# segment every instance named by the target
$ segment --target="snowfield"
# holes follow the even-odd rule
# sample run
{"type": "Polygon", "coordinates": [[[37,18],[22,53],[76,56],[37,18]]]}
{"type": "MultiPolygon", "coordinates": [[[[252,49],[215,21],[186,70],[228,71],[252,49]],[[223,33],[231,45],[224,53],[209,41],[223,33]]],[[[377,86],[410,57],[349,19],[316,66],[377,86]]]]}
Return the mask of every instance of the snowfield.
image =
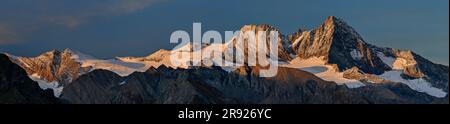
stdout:
{"type": "Polygon", "coordinates": [[[357,80],[349,79],[344,78],[342,72],[338,72],[336,67],[330,66],[332,65],[327,65],[325,61],[324,62],[323,57],[312,57],[314,58],[304,59],[296,58],[292,60],[289,64],[283,64],[279,66],[299,69],[305,71],[312,73],[317,76],[327,81],[333,81],[340,85],[345,85],[350,88],[356,88],[360,87],[365,86],[363,83],[357,80]]]}
{"type": "Polygon", "coordinates": [[[350,53],[350,54],[354,60],[361,60],[362,59],[362,55],[359,53],[360,52],[355,49],[353,49],[350,53]]]}

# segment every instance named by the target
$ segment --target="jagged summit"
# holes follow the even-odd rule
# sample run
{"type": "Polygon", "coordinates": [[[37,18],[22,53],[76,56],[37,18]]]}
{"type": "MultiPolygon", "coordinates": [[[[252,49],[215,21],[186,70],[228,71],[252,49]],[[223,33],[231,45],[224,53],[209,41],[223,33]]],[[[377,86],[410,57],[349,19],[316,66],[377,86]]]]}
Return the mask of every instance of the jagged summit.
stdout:
{"type": "Polygon", "coordinates": [[[326,20],[324,21],[324,25],[334,25],[345,24],[345,21],[343,19],[333,16],[328,16],[326,20]]]}
{"type": "MultiPolygon", "coordinates": [[[[253,31],[256,33],[268,33],[271,31],[278,31],[278,35],[277,48],[280,67],[288,67],[292,69],[302,70],[325,80],[341,85],[345,85],[352,88],[374,85],[378,83],[400,82],[419,92],[424,92],[436,97],[442,98],[446,96],[448,91],[448,66],[444,66],[433,63],[418,55],[411,51],[380,47],[367,43],[353,28],[342,19],[334,16],[330,16],[319,26],[311,30],[299,29],[299,31],[287,36],[282,35],[276,27],[266,24],[259,24],[245,25],[240,28],[241,31],[253,31]]],[[[247,73],[248,69],[258,70],[258,67],[248,67],[245,59],[253,56],[247,52],[252,49],[259,50],[254,46],[244,46],[248,41],[248,34],[240,32],[231,39],[223,44],[216,43],[206,44],[198,44],[202,50],[210,49],[217,50],[216,52],[223,53],[220,57],[225,59],[225,63],[235,62],[234,57],[240,58],[244,58],[244,67],[215,67],[219,63],[213,60],[215,56],[208,56],[202,55],[203,59],[210,59],[204,61],[212,61],[212,66],[200,64],[203,67],[192,67],[191,58],[198,57],[192,55],[201,51],[193,49],[193,44],[187,44],[179,48],[171,50],[160,49],[147,56],[141,57],[117,57],[114,59],[97,59],[91,56],[69,49],[64,49],[63,51],[53,50],[36,57],[28,58],[9,55],[16,63],[25,69],[30,76],[50,82],[55,81],[63,84],[67,84],[74,81],[80,76],[90,72],[96,69],[101,69],[111,71],[123,77],[140,72],[154,72],[154,70],[170,73],[174,70],[187,70],[192,71],[204,67],[231,73],[235,72],[239,73],[247,73]],[[173,64],[171,55],[182,56],[176,60],[179,64],[173,64]],[[243,55],[237,55],[232,51],[238,48],[244,51],[243,55]],[[236,38],[244,38],[243,43],[239,44],[236,38]]],[[[284,78],[283,73],[279,73],[278,78],[284,78]]],[[[275,49],[267,45],[267,51],[275,49]]],[[[270,39],[265,39],[267,44],[270,39]]],[[[118,81],[114,85],[118,83],[125,84],[118,81]]]]}
{"type": "MultiPolygon", "coordinates": [[[[270,48],[270,43],[269,45],[270,40],[269,36],[271,31],[275,31],[278,32],[277,48],[278,52],[278,58],[282,61],[288,61],[292,60],[292,59],[288,52],[286,48],[290,45],[287,42],[283,41],[283,36],[280,31],[276,27],[266,24],[256,24],[258,25],[253,24],[251,25],[247,25],[243,26],[240,30],[241,32],[234,37],[230,42],[232,42],[227,46],[232,45],[231,48],[236,48],[238,43],[237,42],[237,38],[244,38],[244,45],[247,41],[246,38],[248,34],[246,34],[246,31],[252,31],[258,36],[261,31],[264,33],[266,33],[267,38],[265,39],[267,44],[267,51],[271,51],[269,50],[274,48],[270,48]]],[[[248,49],[247,48],[243,48],[245,53],[247,53],[248,49]]],[[[230,53],[225,50],[225,54],[230,53]]],[[[251,48],[254,49],[258,49],[256,48],[251,48]]],[[[256,40],[260,40],[262,39],[258,39],[256,40]]]]}

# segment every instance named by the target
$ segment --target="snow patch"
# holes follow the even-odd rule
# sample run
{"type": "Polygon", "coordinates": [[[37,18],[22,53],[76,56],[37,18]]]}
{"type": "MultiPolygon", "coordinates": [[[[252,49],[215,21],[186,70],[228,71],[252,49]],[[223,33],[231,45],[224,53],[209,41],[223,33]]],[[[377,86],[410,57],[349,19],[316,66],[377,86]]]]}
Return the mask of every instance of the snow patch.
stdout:
{"type": "Polygon", "coordinates": [[[410,80],[404,79],[401,77],[402,71],[396,70],[398,71],[388,71],[381,75],[379,76],[387,80],[388,80],[396,82],[400,82],[407,85],[408,86],[412,89],[416,91],[428,94],[435,97],[442,98],[446,96],[448,94],[441,89],[433,87],[430,83],[425,80],[421,78],[419,79],[410,80]]]}
{"type": "Polygon", "coordinates": [[[349,79],[344,78],[342,72],[338,72],[336,67],[330,66],[332,65],[327,65],[323,58],[325,57],[314,57],[307,59],[301,59],[297,57],[297,58],[293,59],[289,64],[285,65],[279,65],[282,66],[292,68],[296,68],[304,71],[312,73],[317,76],[324,80],[329,81],[333,81],[340,85],[345,85],[350,88],[356,88],[361,87],[366,85],[357,80],[349,79]]]}
{"type": "Polygon", "coordinates": [[[38,83],[39,87],[44,90],[48,89],[52,89],[54,93],[54,94],[55,97],[59,97],[61,94],[63,90],[63,86],[59,84],[60,83],[56,81],[50,82],[43,80],[42,80],[40,76],[36,74],[33,74],[29,76],[29,78],[38,83]]]}

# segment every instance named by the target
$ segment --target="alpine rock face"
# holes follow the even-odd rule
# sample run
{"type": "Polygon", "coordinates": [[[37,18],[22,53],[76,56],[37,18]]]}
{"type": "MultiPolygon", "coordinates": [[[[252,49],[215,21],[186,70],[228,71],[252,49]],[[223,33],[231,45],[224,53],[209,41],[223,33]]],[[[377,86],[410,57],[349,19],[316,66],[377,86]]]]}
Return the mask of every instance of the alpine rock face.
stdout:
{"type": "Polygon", "coordinates": [[[39,87],[37,83],[30,79],[24,69],[12,62],[9,57],[4,54],[0,54],[0,104],[53,104],[60,103],[58,99],[53,96],[52,90],[44,90],[39,87]]]}
{"type": "Polygon", "coordinates": [[[341,71],[354,67],[358,67],[364,73],[381,74],[390,68],[384,63],[381,60],[370,47],[370,45],[364,41],[360,35],[352,28],[342,20],[335,17],[331,16],[318,28],[311,31],[307,31],[299,32],[298,38],[293,41],[292,48],[295,53],[298,57],[302,59],[306,59],[314,57],[323,57],[324,61],[328,63],[337,64],[338,69],[341,71]]]}
{"type": "MultiPolygon", "coordinates": [[[[234,55],[233,50],[242,48],[245,58],[253,54],[248,54],[249,49],[259,49],[254,47],[248,47],[240,48],[239,43],[247,44],[247,34],[240,32],[224,43],[200,44],[201,51],[195,50],[192,43],[173,50],[159,50],[145,57],[118,57],[106,60],[98,59],[82,53],[67,49],[62,52],[52,51],[31,58],[8,55],[11,60],[24,69],[29,77],[35,81],[44,89],[53,89],[58,97],[65,103],[448,103],[448,66],[436,64],[411,51],[377,46],[368,43],[348,24],[341,19],[331,16],[320,26],[312,30],[306,30],[302,29],[290,35],[278,34],[277,48],[273,48],[269,46],[265,47],[267,52],[271,49],[277,49],[279,61],[278,73],[275,77],[265,78],[258,77],[258,71],[260,67],[246,65],[239,67],[218,66],[215,56],[200,56],[204,59],[213,61],[212,65],[191,66],[193,54],[210,50],[221,53],[219,57],[225,58],[225,63],[235,61],[227,58],[234,55]],[[187,54],[187,58],[175,60],[181,65],[172,65],[171,55],[181,56],[187,54]],[[244,38],[243,42],[237,42],[237,38],[244,38]]],[[[251,31],[269,34],[270,31],[280,31],[274,27],[266,24],[243,26],[240,31],[251,31]]],[[[266,43],[271,39],[265,39],[266,43]]]]}
{"type": "Polygon", "coordinates": [[[330,74],[320,73],[322,77],[331,81],[343,82],[358,82],[357,85],[364,86],[369,83],[401,82],[420,92],[424,92],[437,97],[446,97],[448,92],[448,66],[433,63],[414,53],[412,51],[389,48],[378,47],[365,42],[361,36],[351,27],[341,19],[331,16],[320,26],[314,30],[308,31],[301,30],[290,37],[292,44],[291,49],[297,57],[295,63],[304,65],[314,59],[313,66],[308,67],[326,66],[328,70],[337,70],[330,74]],[[337,77],[335,76],[330,78],[330,75],[343,75],[337,77]],[[342,81],[342,77],[347,78],[342,81]],[[316,65],[322,63],[325,65],[316,65]]]}

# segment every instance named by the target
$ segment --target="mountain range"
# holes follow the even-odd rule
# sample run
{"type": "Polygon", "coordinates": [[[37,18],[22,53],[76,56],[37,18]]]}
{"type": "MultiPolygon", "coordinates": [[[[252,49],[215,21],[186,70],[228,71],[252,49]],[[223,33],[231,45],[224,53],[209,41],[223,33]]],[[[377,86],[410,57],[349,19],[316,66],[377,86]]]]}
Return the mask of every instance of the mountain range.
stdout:
{"type": "MultiPolygon", "coordinates": [[[[276,76],[264,78],[258,76],[262,67],[256,66],[228,67],[214,65],[210,66],[189,66],[189,60],[177,60],[183,64],[176,66],[170,63],[171,55],[191,54],[199,51],[192,50],[193,46],[189,44],[181,48],[170,50],[161,49],[145,57],[117,57],[110,59],[99,59],[75,50],[67,49],[62,51],[54,50],[47,52],[35,57],[21,57],[6,53],[0,55],[0,79],[0,103],[46,103],[89,104],[174,104],[212,103],[227,104],[278,104],[293,103],[300,104],[304,103],[321,104],[385,104],[418,103],[422,104],[439,103],[448,103],[448,66],[434,63],[409,50],[403,50],[385,47],[379,47],[368,43],[348,24],[344,20],[330,15],[318,28],[310,30],[300,30],[291,34],[285,35],[280,34],[277,43],[278,57],[280,62],[276,76]]],[[[224,43],[202,44],[201,49],[219,49],[223,54],[223,59],[234,54],[229,50],[238,48],[236,39],[246,35],[241,33],[224,43]]],[[[244,31],[279,31],[275,27],[265,24],[258,25],[245,25],[239,30],[244,31]]],[[[245,51],[257,48],[244,48],[245,51]]],[[[213,63],[215,58],[209,58],[213,63]]],[[[226,62],[234,61],[226,59],[226,62]]]]}

